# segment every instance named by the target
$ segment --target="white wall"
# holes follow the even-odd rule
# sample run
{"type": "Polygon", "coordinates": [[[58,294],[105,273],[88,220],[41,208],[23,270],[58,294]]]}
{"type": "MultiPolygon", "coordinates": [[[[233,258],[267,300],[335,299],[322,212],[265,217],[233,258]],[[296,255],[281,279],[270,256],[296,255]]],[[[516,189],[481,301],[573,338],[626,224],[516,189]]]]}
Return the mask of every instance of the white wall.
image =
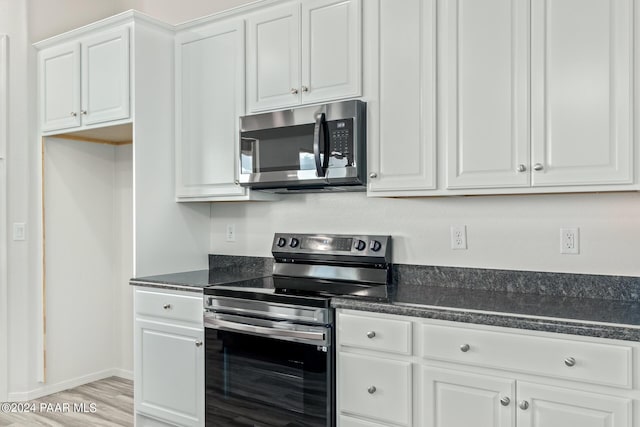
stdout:
{"type": "Polygon", "coordinates": [[[121,281],[121,245],[130,249],[132,236],[123,237],[119,226],[131,231],[131,209],[125,214],[123,207],[131,207],[131,200],[121,200],[132,189],[126,188],[128,175],[124,168],[131,167],[130,150],[117,155],[122,164],[116,161],[116,147],[109,145],[49,138],[45,144],[45,201],[46,249],[47,383],[48,391],[63,388],[105,372],[109,375],[121,359],[121,320],[119,316],[123,290],[127,283],[121,281]]]}
{"type": "Polygon", "coordinates": [[[119,367],[121,376],[130,376],[133,370],[133,291],[128,281],[133,275],[133,160],[132,145],[123,145],[115,148],[115,157],[114,208],[113,217],[115,221],[114,230],[116,238],[114,260],[116,268],[111,288],[114,292],[115,305],[114,324],[115,343],[117,354],[114,366],[119,367]]]}
{"type": "Polygon", "coordinates": [[[634,193],[453,197],[390,199],[369,199],[363,194],[325,194],[287,195],[279,202],[226,203],[213,204],[211,218],[211,254],[270,256],[270,245],[274,232],[367,233],[389,234],[393,236],[393,260],[397,263],[502,269],[640,276],[640,228],[640,193],[634,193]],[[581,254],[577,255],[563,255],[559,253],[559,228],[569,226],[580,227],[581,254]],[[450,250],[450,225],[467,224],[468,251],[450,250]],[[236,243],[225,242],[225,228],[228,223],[236,224],[236,243]]]}

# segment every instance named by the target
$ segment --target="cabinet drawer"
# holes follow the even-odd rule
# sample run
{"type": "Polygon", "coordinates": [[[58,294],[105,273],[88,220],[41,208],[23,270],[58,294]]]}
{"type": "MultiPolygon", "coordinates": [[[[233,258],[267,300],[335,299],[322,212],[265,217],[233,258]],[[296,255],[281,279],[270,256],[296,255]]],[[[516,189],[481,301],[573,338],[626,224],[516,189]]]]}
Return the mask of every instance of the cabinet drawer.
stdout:
{"type": "Polygon", "coordinates": [[[345,314],[340,313],[338,317],[339,341],[340,345],[350,346],[407,355],[411,355],[411,322],[407,321],[345,314]]]}
{"type": "Polygon", "coordinates": [[[385,427],[384,425],[354,418],[341,415],[338,419],[338,427],[385,427]]]}
{"type": "Polygon", "coordinates": [[[411,374],[411,363],[407,362],[368,357],[354,354],[340,353],[338,360],[338,370],[339,374],[338,385],[338,393],[341,412],[369,418],[378,422],[387,422],[400,425],[409,425],[411,420],[412,389],[411,374]]]}
{"type": "Polygon", "coordinates": [[[142,315],[201,324],[203,323],[203,305],[202,296],[181,295],[136,289],[135,294],[135,311],[137,315],[142,315]]]}
{"type": "Polygon", "coordinates": [[[431,325],[423,325],[422,357],[530,373],[616,387],[631,388],[632,374],[632,347],[547,337],[534,336],[449,326],[431,325]]]}

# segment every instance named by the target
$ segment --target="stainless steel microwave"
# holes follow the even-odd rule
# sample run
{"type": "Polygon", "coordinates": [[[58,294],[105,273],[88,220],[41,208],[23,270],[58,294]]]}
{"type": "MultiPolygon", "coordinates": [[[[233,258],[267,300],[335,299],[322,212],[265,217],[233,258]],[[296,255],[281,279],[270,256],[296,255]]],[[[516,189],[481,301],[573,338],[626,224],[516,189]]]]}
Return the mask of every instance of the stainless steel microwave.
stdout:
{"type": "Polygon", "coordinates": [[[366,103],[356,100],[298,108],[261,114],[240,117],[240,169],[239,180],[241,185],[257,189],[287,192],[291,191],[364,190],[366,182],[366,103]]]}

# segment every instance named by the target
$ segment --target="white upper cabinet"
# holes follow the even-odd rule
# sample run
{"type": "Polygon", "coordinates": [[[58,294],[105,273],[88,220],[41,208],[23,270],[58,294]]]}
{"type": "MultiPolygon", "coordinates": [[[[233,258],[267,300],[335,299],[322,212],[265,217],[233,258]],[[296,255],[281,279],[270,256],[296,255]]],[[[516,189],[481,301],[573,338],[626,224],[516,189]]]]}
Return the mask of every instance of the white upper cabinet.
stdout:
{"type": "Polygon", "coordinates": [[[178,199],[214,197],[244,196],[247,190],[234,183],[237,179],[239,118],[244,112],[244,21],[240,19],[228,22],[214,23],[198,29],[191,29],[177,35],[176,44],[176,193],[178,199]]]}
{"type": "Polygon", "coordinates": [[[282,108],[301,104],[360,96],[361,89],[361,0],[313,0],[301,3],[297,2],[265,9],[250,15],[247,19],[247,107],[249,112],[282,108]]]}
{"type": "Polygon", "coordinates": [[[278,108],[301,103],[300,76],[300,7],[297,2],[286,6],[269,9],[249,17],[247,21],[247,96],[248,110],[253,111],[278,108]]]}
{"type": "Polygon", "coordinates": [[[87,125],[125,118],[129,117],[130,108],[129,95],[129,29],[125,27],[116,31],[97,34],[82,41],[81,57],[82,83],[81,90],[82,120],[83,124],[87,125]]]}
{"type": "Polygon", "coordinates": [[[553,187],[566,191],[582,186],[594,190],[607,189],[603,186],[634,184],[632,64],[633,26],[632,0],[481,0],[443,0],[443,25],[441,79],[443,109],[440,113],[443,141],[446,148],[446,189],[553,187]]]}
{"type": "Polygon", "coordinates": [[[302,3],[302,102],[307,103],[360,95],[361,51],[361,7],[360,0],[314,0],[302,3]]]}
{"type": "Polygon", "coordinates": [[[443,69],[441,86],[444,93],[443,102],[446,106],[440,113],[443,126],[442,134],[447,145],[447,188],[501,187],[528,186],[529,142],[528,58],[529,0],[448,0],[443,2],[444,13],[443,26],[443,69]]]}
{"type": "Polygon", "coordinates": [[[39,58],[41,95],[40,100],[40,112],[43,131],[68,128],[80,126],[80,44],[76,42],[50,48],[41,52],[39,58]]]}
{"type": "Polygon", "coordinates": [[[130,115],[130,106],[129,27],[125,26],[116,30],[110,30],[90,35],[70,43],[45,49],[39,52],[39,78],[41,131],[47,132],[77,128],[91,127],[95,125],[118,120],[128,119],[130,115]]]}
{"type": "Polygon", "coordinates": [[[368,167],[369,173],[368,196],[407,195],[421,195],[423,191],[436,189],[436,131],[435,127],[436,113],[435,103],[436,97],[436,4],[435,0],[404,0],[401,7],[394,0],[380,0],[378,13],[368,14],[366,23],[379,40],[379,49],[372,49],[375,43],[366,48],[366,55],[374,61],[367,61],[367,71],[372,74],[370,81],[379,79],[379,85],[367,88],[378,101],[368,103],[368,167]],[[373,77],[372,69],[377,71],[377,77],[373,77]]]}
{"type": "Polygon", "coordinates": [[[633,86],[633,0],[555,0],[532,2],[532,142],[533,186],[569,185],[624,184],[633,182],[633,86]]]}

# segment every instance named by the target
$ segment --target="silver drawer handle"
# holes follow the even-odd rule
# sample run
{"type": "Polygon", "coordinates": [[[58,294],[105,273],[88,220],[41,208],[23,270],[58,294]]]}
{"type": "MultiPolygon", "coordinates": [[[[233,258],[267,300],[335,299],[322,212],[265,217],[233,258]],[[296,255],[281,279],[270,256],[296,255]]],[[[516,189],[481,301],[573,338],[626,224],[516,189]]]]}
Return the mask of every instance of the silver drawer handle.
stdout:
{"type": "Polygon", "coordinates": [[[163,309],[168,310],[172,308],[171,304],[164,304],[163,307],[163,309]]]}
{"type": "Polygon", "coordinates": [[[527,410],[529,407],[529,403],[526,401],[524,400],[519,403],[519,405],[520,409],[525,410],[527,410]]]}
{"type": "Polygon", "coordinates": [[[575,358],[571,357],[567,357],[564,361],[565,365],[569,367],[571,367],[575,366],[576,362],[575,358]]]}
{"type": "Polygon", "coordinates": [[[369,178],[374,179],[376,179],[378,177],[377,173],[373,172],[372,171],[369,175],[369,178]]]}
{"type": "Polygon", "coordinates": [[[203,344],[203,342],[198,340],[198,341],[195,342],[196,347],[201,347],[203,344]]]}
{"type": "Polygon", "coordinates": [[[72,112],[69,114],[73,117],[76,117],[77,115],[77,113],[76,112],[72,112]]]}
{"type": "Polygon", "coordinates": [[[466,344],[464,344],[460,346],[460,350],[463,352],[468,352],[470,349],[470,345],[465,343],[466,344]]]}
{"type": "Polygon", "coordinates": [[[298,89],[294,88],[291,88],[290,93],[294,95],[298,94],[298,89]]]}
{"type": "Polygon", "coordinates": [[[508,406],[510,403],[510,398],[505,396],[500,399],[500,404],[501,402],[502,406],[508,406]]]}
{"type": "Polygon", "coordinates": [[[536,163],[533,168],[536,171],[542,171],[544,168],[544,166],[540,163],[536,163]]]}
{"type": "Polygon", "coordinates": [[[519,164],[517,168],[517,172],[520,172],[521,173],[526,171],[526,166],[523,164],[519,164]]]}
{"type": "Polygon", "coordinates": [[[376,336],[376,332],[374,331],[370,331],[366,333],[367,337],[371,339],[375,337],[376,336]]]}
{"type": "Polygon", "coordinates": [[[369,394],[374,394],[377,390],[377,388],[373,385],[371,386],[367,389],[367,390],[369,394]]]}

